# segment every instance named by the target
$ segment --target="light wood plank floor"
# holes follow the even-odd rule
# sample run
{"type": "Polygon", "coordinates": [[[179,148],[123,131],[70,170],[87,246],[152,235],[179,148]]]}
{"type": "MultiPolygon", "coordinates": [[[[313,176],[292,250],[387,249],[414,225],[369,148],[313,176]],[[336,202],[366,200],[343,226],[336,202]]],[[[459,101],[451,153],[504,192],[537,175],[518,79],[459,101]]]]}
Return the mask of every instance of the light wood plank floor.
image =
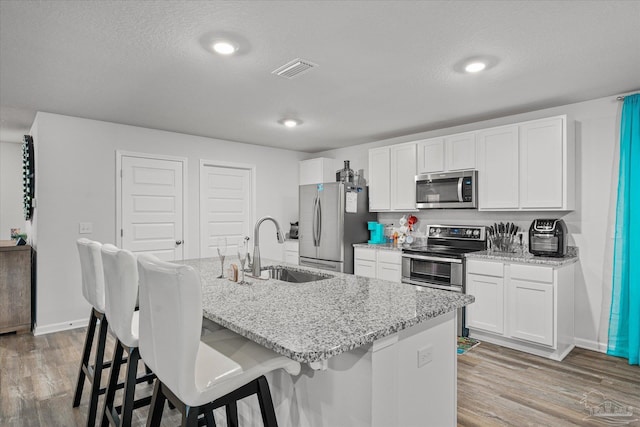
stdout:
{"type": "MultiPolygon", "coordinates": [[[[588,413],[580,401],[584,393],[595,390],[605,394],[607,398],[633,407],[635,418],[640,418],[640,367],[628,365],[625,360],[577,348],[561,363],[496,346],[483,343],[466,354],[458,356],[458,426],[607,426],[601,422],[586,420],[588,413]]],[[[29,334],[0,336],[0,426],[80,426],[85,424],[89,388],[87,383],[81,406],[75,409],[71,407],[80,356],[85,334],[83,328],[36,337],[29,334]]],[[[179,413],[166,409],[163,426],[179,425],[179,413]]],[[[134,411],[134,426],[144,426],[146,417],[146,408],[134,411]]],[[[140,397],[151,393],[151,386],[138,386],[140,397]]],[[[114,342],[110,338],[107,348],[109,356],[114,342]]],[[[640,426],[637,420],[629,426],[640,426]]]]}

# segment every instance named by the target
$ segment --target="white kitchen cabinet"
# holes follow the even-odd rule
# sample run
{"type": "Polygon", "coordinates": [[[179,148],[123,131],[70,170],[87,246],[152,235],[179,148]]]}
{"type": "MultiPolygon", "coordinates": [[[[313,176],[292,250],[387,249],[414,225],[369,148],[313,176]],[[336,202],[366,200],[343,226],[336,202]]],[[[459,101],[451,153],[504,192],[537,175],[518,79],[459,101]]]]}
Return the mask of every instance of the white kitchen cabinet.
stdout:
{"type": "Polygon", "coordinates": [[[316,158],[314,159],[304,160],[299,162],[299,185],[304,185],[331,182],[335,182],[335,176],[337,168],[335,160],[328,158],[316,158]]]}
{"type": "Polygon", "coordinates": [[[518,125],[513,125],[481,131],[477,133],[478,145],[479,209],[504,209],[517,210],[519,206],[519,162],[518,125]]]}
{"type": "Polygon", "coordinates": [[[369,211],[386,211],[391,209],[391,153],[389,147],[369,149],[369,157],[368,161],[369,171],[369,211]]]}
{"type": "Polygon", "coordinates": [[[520,207],[526,209],[544,208],[557,209],[563,208],[567,181],[566,173],[568,168],[564,167],[566,160],[566,146],[563,142],[563,128],[564,120],[559,117],[535,121],[520,126],[520,207]]]}
{"type": "Polygon", "coordinates": [[[467,274],[466,291],[469,294],[474,295],[476,299],[475,303],[468,306],[466,311],[467,327],[500,334],[504,333],[504,280],[502,276],[494,276],[475,274],[467,274]]]}
{"type": "Polygon", "coordinates": [[[465,133],[425,140],[417,143],[417,174],[471,169],[475,169],[476,165],[476,137],[475,133],[465,133]]]}
{"type": "Polygon", "coordinates": [[[431,173],[444,171],[445,167],[445,147],[444,138],[434,138],[426,140],[417,143],[417,153],[418,151],[417,160],[417,173],[420,174],[431,173]]]}
{"type": "Polygon", "coordinates": [[[399,283],[401,282],[401,252],[382,249],[370,248],[354,247],[354,274],[358,276],[381,279],[399,283]]]}
{"type": "Polygon", "coordinates": [[[555,266],[467,259],[467,293],[476,296],[476,301],[467,308],[467,326],[472,337],[557,360],[562,360],[574,346],[574,264],[555,266]]]}
{"type": "Polygon", "coordinates": [[[416,191],[415,186],[416,164],[416,143],[391,146],[391,210],[402,211],[407,211],[416,210],[416,191]]]}
{"type": "Polygon", "coordinates": [[[479,210],[573,210],[575,206],[575,167],[574,138],[566,116],[554,117],[483,130],[477,133],[479,188],[479,210]]]}
{"type": "Polygon", "coordinates": [[[372,149],[369,150],[369,211],[416,211],[415,200],[416,151],[416,143],[410,143],[372,149]]]}
{"type": "Polygon", "coordinates": [[[284,245],[284,250],[283,259],[285,263],[297,265],[299,264],[299,244],[298,240],[285,240],[284,245]]]}

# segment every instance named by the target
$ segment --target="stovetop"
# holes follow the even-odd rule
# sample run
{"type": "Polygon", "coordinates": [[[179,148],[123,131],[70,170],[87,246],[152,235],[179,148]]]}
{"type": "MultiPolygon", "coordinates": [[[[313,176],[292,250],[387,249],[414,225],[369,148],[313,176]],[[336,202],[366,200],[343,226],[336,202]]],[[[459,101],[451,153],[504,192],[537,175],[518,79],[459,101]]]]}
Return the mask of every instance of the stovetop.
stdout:
{"type": "Polygon", "coordinates": [[[485,228],[482,226],[455,226],[429,225],[427,228],[427,244],[403,249],[403,253],[409,253],[434,256],[454,258],[463,258],[464,254],[472,252],[481,251],[486,249],[486,241],[485,228]]]}

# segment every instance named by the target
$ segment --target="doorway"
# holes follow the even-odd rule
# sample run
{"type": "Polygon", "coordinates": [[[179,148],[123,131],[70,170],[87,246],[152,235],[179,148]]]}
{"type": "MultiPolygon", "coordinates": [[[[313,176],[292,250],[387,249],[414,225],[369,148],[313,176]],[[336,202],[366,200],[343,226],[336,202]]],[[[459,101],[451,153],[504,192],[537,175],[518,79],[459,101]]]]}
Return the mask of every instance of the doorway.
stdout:
{"type": "Polygon", "coordinates": [[[233,257],[237,254],[238,243],[246,236],[252,237],[251,228],[255,219],[255,165],[241,164],[200,160],[200,257],[217,257],[218,238],[226,236],[227,244],[227,255],[233,257]]]}
{"type": "Polygon", "coordinates": [[[184,222],[185,214],[185,181],[187,160],[183,158],[116,151],[117,202],[116,239],[118,246],[136,253],[151,253],[166,261],[184,260],[185,255],[184,246],[185,226],[184,222]]]}

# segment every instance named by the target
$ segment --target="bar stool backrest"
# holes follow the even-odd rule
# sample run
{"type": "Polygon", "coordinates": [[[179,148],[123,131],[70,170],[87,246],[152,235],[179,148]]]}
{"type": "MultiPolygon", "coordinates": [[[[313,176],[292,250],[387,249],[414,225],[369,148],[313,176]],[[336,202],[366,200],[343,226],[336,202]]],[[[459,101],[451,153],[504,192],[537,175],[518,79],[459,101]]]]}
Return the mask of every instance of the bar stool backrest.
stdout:
{"type": "Polygon", "coordinates": [[[105,307],[105,292],[103,267],[101,253],[101,243],[84,238],[77,239],[77,246],[79,254],[82,276],[82,288],[85,299],[99,312],[104,313],[105,307]]]}
{"type": "Polygon", "coordinates": [[[128,250],[120,249],[110,244],[104,244],[101,251],[104,270],[105,290],[105,309],[110,326],[115,334],[126,347],[138,347],[138,332],[136,327],[135,335],[132,326],[138,292],[138,275],[136,258],[134,254],[128,250]]]}
{"type": "Polygon", "coordinates": [[[190,401],[199,395],[195,380],[196,357],[198,353],[202,323],[202,308],[200,279],[198,274],[192,267],[165,262],[152,255],[142,254],[138,256],[138,265],[140,293],[139,301],[140,353],[145,362],[161,381],[183,401],[190,401]]]}

